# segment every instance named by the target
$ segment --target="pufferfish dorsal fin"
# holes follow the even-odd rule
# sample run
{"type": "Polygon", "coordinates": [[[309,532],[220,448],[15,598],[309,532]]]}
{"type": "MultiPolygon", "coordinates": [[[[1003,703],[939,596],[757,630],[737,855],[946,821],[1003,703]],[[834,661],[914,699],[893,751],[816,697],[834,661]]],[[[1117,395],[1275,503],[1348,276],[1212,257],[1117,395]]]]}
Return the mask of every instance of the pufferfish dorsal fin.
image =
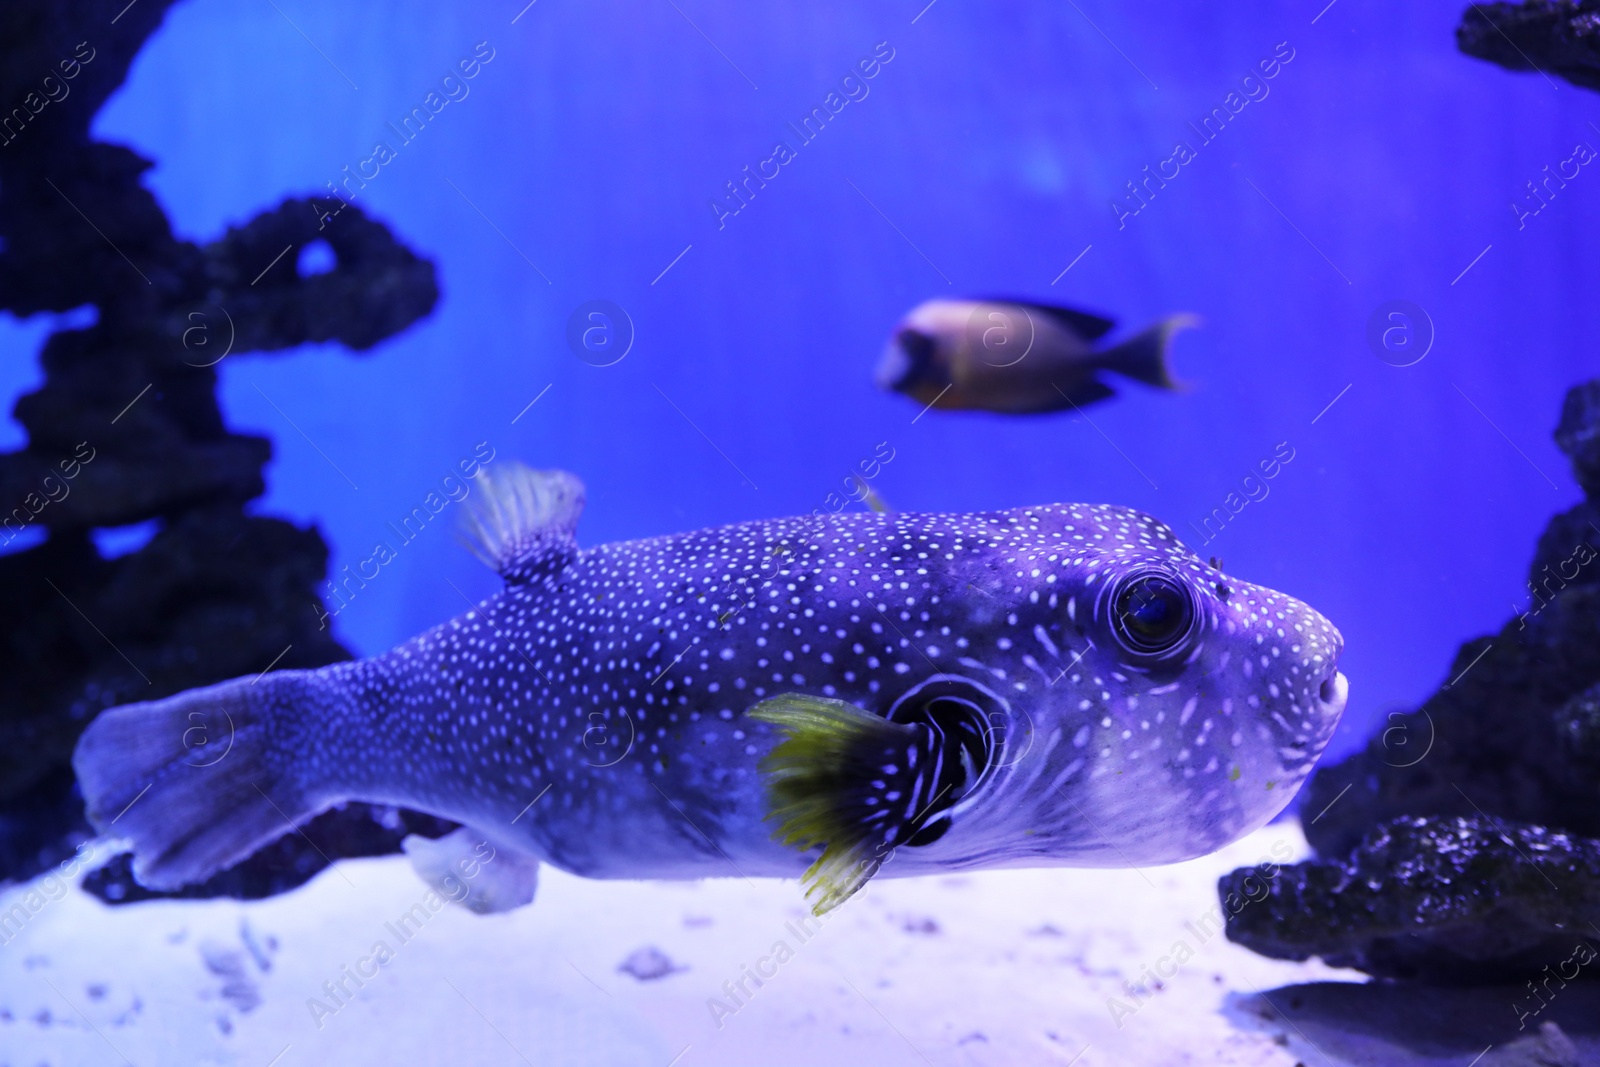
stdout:
{"type": "Polygon", "coordinates": [[[925,753],[929,739],[926,727],[892,722],[836,699],[789,693],[767,699],[746,710],[747,717],[777,726],[787,735],[759,765],[769,793],[767,819],[779,822],[773,837],[802,850],[823,844],[824,851],[802,876],[808,902],[814,898],[813,913],[820,915],[843,903],[874,875],[896,845],[905,843],[918,820],[906,817],[906,808],[916,805],[919,753],[924,767],[930,762],[925,753]]]}
{"type": "Polygon", "coordinates": [[[514,460],[497,467],[485,467],[478,476],[479,492],[468,499],[462,528],[472,552],[512,583],[524,582],[540,573],[556,569],[577,551],[575,531],[585,503],[584,484],[573,474],[558,470],[536,470],[514,460]]]}

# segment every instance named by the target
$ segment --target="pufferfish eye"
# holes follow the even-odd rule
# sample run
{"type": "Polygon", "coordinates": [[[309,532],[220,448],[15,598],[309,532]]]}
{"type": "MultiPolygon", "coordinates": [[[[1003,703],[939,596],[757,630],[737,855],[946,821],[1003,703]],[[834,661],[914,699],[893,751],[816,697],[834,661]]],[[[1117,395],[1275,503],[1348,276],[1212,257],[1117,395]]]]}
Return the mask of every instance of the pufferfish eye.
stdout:
{"type": "Polygon", "coordinates": [[[1117,592],[1113,601],[1112,629],[1119,642],[1131,652],[1141,655],[1160,655],[1172,650],[1189,634],[1194,617],[1194,607],[1191,595],[1186,587],[1165,574],[1143,574],[1127,580],[1117,592]]]}

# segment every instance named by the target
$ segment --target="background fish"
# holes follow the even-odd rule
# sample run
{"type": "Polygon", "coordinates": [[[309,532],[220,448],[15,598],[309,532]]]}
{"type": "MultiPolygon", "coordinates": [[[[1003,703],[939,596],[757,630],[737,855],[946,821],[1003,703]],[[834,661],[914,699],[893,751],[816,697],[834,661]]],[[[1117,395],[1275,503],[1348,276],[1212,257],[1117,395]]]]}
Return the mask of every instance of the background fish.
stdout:
{"type": "MultiPolygon", "coordinates": [[[[804,876],[819,911],[837,904],[874,874],[909,875],[977,867],[1165,863],[1204,854],[1262,825],[1287,804],[1330,736],[1346,701],[1339,632],[1315,611],[1287,596],[1222,575],[1180,544],[1165,525],[1125,507],[1052,505],[981,514],[858,514],[780,519],[579,549],[573,536],[585,495],[576,477],[513,465],[484,473],[474,520],[480,551],[506,577],[506,588],[471,611],[373,659],[242,679],[101,713],[82,736],[74,761],[95,826],[131,840],[137,878],[163,889],[205,879],[329,806],[349,798],[403,805],[462,821],[461,848],[492,840],[496,859],[482,865],[480,911],[528,902],[539,860],[590,877],[804,876]],[[198,727],[213,740],[200,760],[187,744],[198,727]]],[[[408,849],[426,870],[444,867],[446,844],[408,849]]]]}
{"type": "Polygon", "coordinates": [[[947,409],[979,409],[1004,413],[1041,413],[1090,404],[1116,395],[1100,374],[1108,370],[1158,388],[1178,389],[1169,364],[1170,340],[1177,331],[1197,325],[1196,317],[1175,314],[1132,338],[1109,348],[1095,349],[1092,344],[1114,328],[1113,320],[1062,307],[1016,301],[931,300],[916,307],[894,332],[876,374],[880,387],[904,393],[924,404],[947,409]]]}

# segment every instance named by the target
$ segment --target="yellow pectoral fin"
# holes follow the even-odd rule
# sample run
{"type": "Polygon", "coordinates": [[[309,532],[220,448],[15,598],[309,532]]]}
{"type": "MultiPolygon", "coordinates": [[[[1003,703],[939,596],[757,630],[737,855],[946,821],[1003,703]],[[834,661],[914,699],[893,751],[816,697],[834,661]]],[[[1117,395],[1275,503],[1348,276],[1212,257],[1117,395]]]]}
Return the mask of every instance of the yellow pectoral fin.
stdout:
{"type": "Polygon", "coordinates": [[[901,758],[915,733],[912,727],[887,721],[841,700],[791,693],[767,699],[746,710],[746,717],[778,727],[785,736],[759,764],[767,787],[767,818],[779,823],[773,837],[802,850],[824,845],[823,853],[802,876],[807,901],[814,899],[813,914],[821,915],[847,900],[877,872],[885,857],[868,818],[874,814],[866,785],[886,762],[901,758]]]}

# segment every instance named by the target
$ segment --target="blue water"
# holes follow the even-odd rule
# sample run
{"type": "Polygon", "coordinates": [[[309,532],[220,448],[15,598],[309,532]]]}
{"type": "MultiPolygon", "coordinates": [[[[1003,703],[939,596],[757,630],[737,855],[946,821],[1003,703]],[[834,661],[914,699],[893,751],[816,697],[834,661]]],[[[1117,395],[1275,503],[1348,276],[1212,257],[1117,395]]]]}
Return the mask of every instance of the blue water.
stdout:
{"type": "MultiPolygon", "coordinates": [[[[1443,680],[1457,643],[1500,626],[1523,596],[1525,565],[1546,518],[1579,494],[1549,436],[1565,387],[1597,372],[1600,266],[1579,236],[1600,228],[1600,176],[1587,167],[1521,228],[1511,202],[1581,142],[1600,147],[1600,96],[1463,57],[1453,47],[1461,0],[1109,4],[815,1],[786,7],[652,0],[421,3],[196,0],[177,6],[95,128],[157,161],[147,178],[182,235],[203,242],[291,195],[312,195],[353,167],[481,41],[494,56],[426,129],[359,190],[356,201],[438,265],[443,298],[433,316],[369,354],[328,346],[223,361],[222,405],[234,429],[272,436],[277,452],[258,511],[318,525],[332,546],[334,569],[357,563],[476,446],[580,474],[590,491],[581,537],[587,544],[814,509],[883,441],[895,454],[875,485],[897,510],[971,510],[1070,500],[1131,504],[1164,518],[1185,536],[1283,441],[1296,457],[1201,553],[1221,556],[1232,573],[1299,595],[1342,627],[1353,698],[1334,753],[1354,747],[1387,710],[1415,703],[1443,680]],[[1177,310],[1200,314],[1205,326],[1177,341],[1182,396],[1126,387],[1121,398],[1074,415],[1019,419],[931,411],[874,389],[870,372],[896,319],[923,298],[1006,293],[1106,312],[1133,328],[1177,310]],[[1403,369],[1379,360],[1364,337],[1370,313],[1393,298],[1420,305],[1437,333],[1426,359],[1403,369]],[[625,309],[637,338],[618,364],[583,363],[564,340],[569,315],[595,298],[625,309]],[[883,41],[893,56],[811,144],[789,130],[883,41]],[[1204,146],[1190,127],[1276,52],[1292,55],[1218,137],[1204,146]],[[1120,223],[1111,202],[1182,138],[1198,152],[1146,206],[1120,223]],[[719,219],[710,201],[784,138],[796,153],[738,214],[719,219]]],[[[374,653],[458,612],[498,583],[435,522],[337,615],[337,633],[360,654],[374,653]]],[[[43,319],[3,325],[7,389],[31,388],[43,319]]]]}

